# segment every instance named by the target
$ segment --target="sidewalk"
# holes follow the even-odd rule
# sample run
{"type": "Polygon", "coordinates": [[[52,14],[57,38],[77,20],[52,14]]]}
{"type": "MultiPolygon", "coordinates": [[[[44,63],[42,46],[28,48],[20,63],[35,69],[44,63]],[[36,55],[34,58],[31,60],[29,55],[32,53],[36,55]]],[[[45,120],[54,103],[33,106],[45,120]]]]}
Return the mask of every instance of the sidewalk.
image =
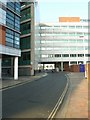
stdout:
{"type": "MultiPolygon", "coordinates": [[[[69,89],[68,90],[67,95],[66,95],[62,105],[58,111],[55,117],[56,118],[88,118],[88,82],[85,78],[84,80],[84,73],[75,73],[71,72],[73,73],[67,73],[68,76],[70,81],[69,89]]],[[[43,77],[47,75],[47,73],[39,73],[41,74],[37,74],[34,76],[27,76],[19,77],[19,80],[13,80],[12,78],[9,80],[6,79],[2,81],[0,81],[1,82],[2,82],[2,84],[0,83],[0,89],[2,88],[6,88],[20,84],[22,84],[33,81],[33,80],[37,80],[39,78],[43,77]]]]}
{"type": "Polygon", "coordinates": [[[19,80],[15,80],[11,77],[4,77],[4,79],[2,80],[0,80],[0,89],[3,89],[14,86],[21,84],[24,84],[38,79],[47,75],[47,73],[38,73],[34,76],[22,76],[17,79],[19,80]]]}
{"type": "Polygon", "coordinates": [[[84,73],[70,73],[68,74],[67,74],[69,78],[70,81],[70,85],[66,96],[65,97],[65,98],[61,107],[59,111],[58,109],[58,112],[55,117],[56,118],[88,118],[88,82],[85,78],[84,80],[84,73]]]}

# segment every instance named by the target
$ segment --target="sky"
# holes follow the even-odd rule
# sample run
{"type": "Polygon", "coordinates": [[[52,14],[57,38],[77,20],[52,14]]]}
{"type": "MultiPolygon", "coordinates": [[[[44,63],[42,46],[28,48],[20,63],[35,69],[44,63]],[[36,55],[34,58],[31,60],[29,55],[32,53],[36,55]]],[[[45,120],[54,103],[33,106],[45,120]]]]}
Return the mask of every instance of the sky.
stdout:
{"type": "Polygon", "coordinates": [[[61,16],[66,17],[72,16],[73,17],[80,17],[81,19],[86,18],[87,20],[88,16],[88,5],[89,1],[87,0],[38,0],[39,2],[39,8],[40,18],[40,22],[58,22],[59,19],[57,18],[61,16]]]}

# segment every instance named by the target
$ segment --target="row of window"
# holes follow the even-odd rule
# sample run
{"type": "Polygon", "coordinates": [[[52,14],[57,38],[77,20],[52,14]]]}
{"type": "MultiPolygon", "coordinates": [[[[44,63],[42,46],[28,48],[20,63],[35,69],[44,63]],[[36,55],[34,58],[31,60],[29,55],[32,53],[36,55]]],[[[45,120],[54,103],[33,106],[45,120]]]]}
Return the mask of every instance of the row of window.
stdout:
{"type": "Polygon", "coordinates": [[[6,45],[12,47],[19,48],[20,46],[20,35],[17,33],[9,29],[6,29],[6,45]]]}
{"type": "Polygon", "coordinates": [[[7,7],[14,11],[15,12],[20,15],[20,2],[7,2],[7,7]]]}
{"type": "Polygon", "coordinates": [[[65,51],[70,50],[68,51],[72,50],[76,50],[74,51],[81,50],[90,50],[90,46],[84,46],[86,47],[80,46],[75,47],[77,46],[59,46],[55,47],[51,46],[53,47],[42,47],[39,49],[43,51],[50,50],[55,51],[56,50],[57,51],[62,50],[60,51],[67,50],[65,51]]]}
{"type": "Polygon", "coordinates": [[[55,30],[54,29],[66,28],[70,28],[74,29],[76,28],[79,29],[77,28],[82,29],[86,29],[90,28],[90,26],[86,25],[87,26],[75,25],[77,26],[73,25],[68,25],[70,26],[65,25],[59,26],[60,25],[55,26],[54,24],[54,27],[43,27],[39,28],[42,29],[46,30],[44,29],[49,30],[53,30],[51,29],[55,30]]]}
{"type": "Polygon", "coordinates": [[[86,39],[88,40],[84,40],[78,39],[79,40],[70,39],[72,40],[61,39],[63,40],[59,39],[57,40],[42,40],[39,42],[43,44],[44,43],[49,43],[53,44],[54,43],[59,43],[57,44],[62,43],[89,43],[90,41],[90,40],[86,39]]]}
{"type": "MultiPolygon", "coordinates": [[[[47,58],[58,57],[84,57],[84,54],[69,54],[71,55],[67,54],[51,54],[47,55],[41,55],[42,58],[46,58],[49,57],[47,58]]],[[[85,57],[90,57],[90,54],[85,54],[85,57]]]]}
{"type": "Polygon", "coordinates": [[[85,33],[81,32],[75,32],[77,33],[73,32],[68,32],[70,33],[66,32],[60,32],[60,31],[56,33],[52,32],[51,33],[47,32],[43,32],[42,31],[41,36],[53,36],[51,37],[58,36],[78,36],[82,37],[86,36],[90,36],[90,33],[86,32],[85,33]]]}
{"type": "Polygon", "coordinates": [[[11,28],[16,29],[14,30],[20,31],[20,18],[19,17],[15,15],[11,12],[7,10],[6,19],[6,25],[10,27],[11,28]]]}

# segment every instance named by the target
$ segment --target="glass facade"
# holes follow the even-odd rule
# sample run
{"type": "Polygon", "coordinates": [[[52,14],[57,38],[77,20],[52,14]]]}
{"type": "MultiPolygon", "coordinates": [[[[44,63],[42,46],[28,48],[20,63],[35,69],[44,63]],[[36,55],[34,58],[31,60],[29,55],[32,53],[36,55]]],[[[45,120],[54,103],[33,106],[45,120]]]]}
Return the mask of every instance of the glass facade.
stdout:
{"type": "Polygon", "coordinates": [[[31,59],[30,55],[30,51],[28,52],[22,52],[22,55],[20,59],[19,60],[19,65],[29,65],[31,63],[30,59],[31,59]]]}
{"type": "Polygon", "coordinates": [[[30,37],[21,38],[20,42],[20,46],[22,50],[26,49],[30,49],[31,47],[31,37],[29,36],[30,37]]]}
{"type": "Polygon", "coordinates": [[[6,25],[6,11],[1,8],[0,9],[0,24],[5,25],[6,25]]]}
{"type": "Polygon", "coordinates": [[[22,49],[21,58],[19,59],[19,63],[20,67],[19,70],[19,74],[22,75],[22,73],[24,67],[29,75],[33,75],[34,73],[35,68],[37,68],[34,66],[37,66],[39,54],[38,54],[40,46],[39,29],[38,8],[37,3],[34,1],[30,1],[32,2],[21,2],[21,14],[20,12],[21,17],[20,22],[21,22],[20,27],[21,34],[20,43],[21,51],[22,49]],[[29,67],[29,71],[28,69],[29,67]],[[27,51],[29,52],[26,52],[27,51]]]}
{"type": "Polygon", "coordinates": [[[28,34],[30,34],[31,28],[30,20],[29,22],[21,24],[21,35],[28,34]]]}
{"type": "Polygon", "coordinates": [[[6,46],[8,46],[19,49],[20,47],[20,3],[18,2],[7,2],[7,6],[6,17],[6,27],[7,25],[6,30],[6,46]]]}
{"type": "Polygon", "coordinates": [[[31,8],[29,8],[31,7],[27,8],[23,10],[22,9],[21,16],[21,21],[28,20],[26,19],[31,19],[31,8]]]}
{"type": "Polygon", "coordinates": [[[16,13],[20,15],[20,2],[7,2],[7,7],[9,8],[16,13]]]}
{"type": "Polygon", "coordinates": [[[21,17],[21,20],[20,18],[21,24],[20,26],[21,36],[24,35],[26,35],[26,37],[21,37],[20,42],[20,46],[21,50],[28,50],[28,52],[23,51],[21,54],[21,58],[19,58],[19,65],[23,65],[22,66],[26,65],[30,65],[31,63],[31,9],[30,2],[21,2],[21,15],[20,13],[21,17]],[[29,21],[26,21],[27,20],[29,21]]]}

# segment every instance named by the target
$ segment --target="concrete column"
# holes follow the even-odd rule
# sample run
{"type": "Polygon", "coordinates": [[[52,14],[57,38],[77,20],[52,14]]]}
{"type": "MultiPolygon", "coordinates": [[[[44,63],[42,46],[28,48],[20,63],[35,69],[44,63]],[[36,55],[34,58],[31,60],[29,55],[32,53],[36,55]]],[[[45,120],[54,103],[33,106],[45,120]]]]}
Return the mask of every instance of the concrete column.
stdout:
{"type": "Polygon", "coordinates": [[[44,62],[43,64],[43,71],[44,69],[44,62]]]}
{"type": "Polygon", "coordinates": [[[15,57],[14,60],[14,79],[17,80],[18,78],[18,57],[15,57]]]}
{"type": "Polygon", "coordinates": [[[69,60],[69,67],[71,65],[69,60]]]}
{"type": "Polygon", "coordinates": [[[87,69],[86,60],[84,60],[85,70],[85,74],[84,75],[86,79],[87,77],[87,69]]]}
{"type": "Polygon", "coordinates": [[[61,62],[61,71],[63,71],[63,62],[61,62]]]}
{"type": "Polygon", "coordinates": [[[31,69],[31,75],[33,76],[35,74],[34,71],[35,73],[34,69],[31,69]]]}
{"type": "Polygon", "coordinates": [[[0,80],[2,76],[2,74],[1,76],[2,72],[2,58],[0,58],[0,80]]]}

